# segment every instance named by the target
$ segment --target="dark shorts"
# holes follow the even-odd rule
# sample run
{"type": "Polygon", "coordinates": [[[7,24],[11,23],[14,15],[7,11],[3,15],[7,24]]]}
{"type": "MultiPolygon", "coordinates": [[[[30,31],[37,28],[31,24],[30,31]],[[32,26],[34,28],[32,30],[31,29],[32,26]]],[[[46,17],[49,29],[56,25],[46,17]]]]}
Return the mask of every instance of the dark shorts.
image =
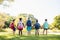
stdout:
{"type": "Polygon", "coordinates": [[[44,30],[48,30],[48,28],[44,28],[44,30]]]}
{"type": "Polygon", "coordinates": [[[39,27],[35,27],[36,30],[40,28],[39,27]]]}
{"type": "Polygon", "coordinates": [[[40,28],[35,28],[37,30],[40,28]]]}
{"type": "Polygon", "coordinates": [[[13,31],[16,31],[16,28],[13,28],[13,31]]]}

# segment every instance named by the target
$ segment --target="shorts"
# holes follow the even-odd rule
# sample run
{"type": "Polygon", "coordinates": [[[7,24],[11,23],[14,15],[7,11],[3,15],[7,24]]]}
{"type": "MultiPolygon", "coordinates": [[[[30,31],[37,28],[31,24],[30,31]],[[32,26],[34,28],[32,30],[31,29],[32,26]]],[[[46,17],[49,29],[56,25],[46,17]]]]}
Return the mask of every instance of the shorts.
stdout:
{"type": "Polygon", "coordinates": [[[37,30],[39,29],[34,28],[37,30]]]}
{"type": "Polygon", "coordinates": [[[11,29],[14,31],[16,31],[16,28],[11,29]]]}
{"type": "Polygon", "coordinates": [[[27,26],[27,31],[31,31],[32,27],[31,29],[31,26],[27,26]]]}
{"type": "Polygon", "coordinates": [[[44,28],[44,30],[48,30],[48,28],[44,28]]]}
{"type": "Polygon", "coordinates": [[[38,28],[40,27],[35,27],[36,30],[40,29],[38,28]]]}

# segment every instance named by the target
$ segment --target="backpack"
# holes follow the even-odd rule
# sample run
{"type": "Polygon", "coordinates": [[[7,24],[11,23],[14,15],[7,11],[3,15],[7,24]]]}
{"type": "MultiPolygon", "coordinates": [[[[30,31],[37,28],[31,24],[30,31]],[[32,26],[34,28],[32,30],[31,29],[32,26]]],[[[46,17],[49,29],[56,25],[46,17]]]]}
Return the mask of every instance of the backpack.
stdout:
{"type": "Polygon", "coordinates": [[[21,30],[23,29],[23,23],[20,21],[18,24],[18,29],[21,30]]]}
{"type": "Polygon", "coordinates": [[[28,20],[27,22],[27,26],[31,26],[31,20],[28,20]]]}
{"type": "Polygon", "coordinates": [[[40,25],[39,23],[36,23],[35,26],[36,29],[39,29],[40,25]]]}
{"type": "Polygon", "coordinates": [[[13,29],[14,28],[14,24],[13,21],[10,25],[10,28],[13,29]]]}

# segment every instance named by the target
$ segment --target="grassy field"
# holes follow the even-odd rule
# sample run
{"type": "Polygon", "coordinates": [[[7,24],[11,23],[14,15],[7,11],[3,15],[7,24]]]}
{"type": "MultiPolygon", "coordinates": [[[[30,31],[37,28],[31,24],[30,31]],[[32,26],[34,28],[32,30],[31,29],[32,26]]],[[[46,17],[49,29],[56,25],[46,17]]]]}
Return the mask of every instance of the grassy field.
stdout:
{"type": "Polygon", "coordinates": [[[0,40],[60,40],[60,35],[52,34],[44,35],[40,34],[39,36],[35,36],[34,34],[34,30],[32,31],[33,33],[29,36],[26,35],[26,31],[24,31],[22,36],[20,36],[19,37],[18,32],[17,30],[15,35],[12,34],[12,30],[10,29],[5,30],[8,32],[0,32],[0,40]]]}
{"type": "Polygon", "coordinates": [[[33,35],[27,36],[26,35],[20,36],[18,34],[14,35],[10,34],[5,34],[7,35],[0,35],[0,40],[60,40],[60,35],[51,35],[53,34],[49,35],[41,35],[37,36],[33,35]]]}

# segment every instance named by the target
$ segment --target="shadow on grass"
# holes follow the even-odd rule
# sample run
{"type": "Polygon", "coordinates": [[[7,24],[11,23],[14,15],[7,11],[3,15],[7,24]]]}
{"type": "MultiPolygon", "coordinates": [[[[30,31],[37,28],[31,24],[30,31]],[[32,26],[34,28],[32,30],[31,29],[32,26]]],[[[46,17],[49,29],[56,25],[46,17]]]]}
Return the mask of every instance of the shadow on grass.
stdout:
{"type": "Polygon", "coordinates": [[[8,36],[2,36],[1,34],[0,39],[1,40],[60,40],[60,35],[43,35],[37,36],[31,35],[33,36],[28,36],[22,35],[24,36],[14,35],[16,36],[10,35],[10,38],[6,37],[8,36]],[[13,36],[13,37],[12,38],[12,36],[13,36]]]}

